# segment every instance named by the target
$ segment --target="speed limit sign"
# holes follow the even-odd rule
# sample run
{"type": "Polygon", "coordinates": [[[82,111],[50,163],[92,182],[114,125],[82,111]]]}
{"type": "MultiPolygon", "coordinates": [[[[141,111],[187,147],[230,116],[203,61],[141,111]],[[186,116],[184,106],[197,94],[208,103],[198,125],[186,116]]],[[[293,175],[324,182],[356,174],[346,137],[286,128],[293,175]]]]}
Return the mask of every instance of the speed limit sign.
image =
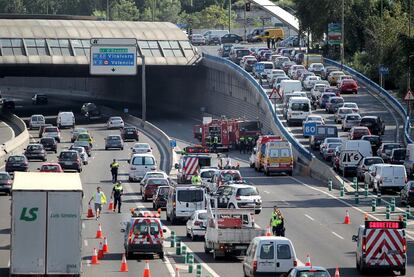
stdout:
{"type": "Polygon", "coordinates": [[[316,129],[317,123],[315,122],[308,122],[310,123],[305,123],[303,129],[303,135],[306,136],[311,136],[316,134],[316,129]]]}

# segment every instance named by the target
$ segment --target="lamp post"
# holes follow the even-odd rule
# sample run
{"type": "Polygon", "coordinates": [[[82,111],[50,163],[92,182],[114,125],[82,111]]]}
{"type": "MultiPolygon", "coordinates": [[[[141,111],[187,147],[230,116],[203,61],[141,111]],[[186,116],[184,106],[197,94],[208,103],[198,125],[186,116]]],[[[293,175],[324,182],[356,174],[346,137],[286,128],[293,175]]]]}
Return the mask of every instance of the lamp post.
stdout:
{"type": "Polygon", "coordinates": [[[229,0],[228,9],[228,30],[230,34],[231,32],[231,0],[229,0]]]}
{"type": "Polygon", "coordinates": [[[142,91],[142,122],[145,123],[146,119],[146,75],[145,60],[145,56],[143,55],[141,56],[142,62],[142,73],[141,77],[142,91]]]}
{"type": "Polygon", "coordinates": [[[344,0],[342,0],[341,17],[342,22],[341,27],[341,45],[340,49],[341,53],[341,70],[343,70],[344,58],[344,44],[345,40],[344,27],[345,24],[344,19],[344,14],[345,10],[344,5],[344,0]]]}
{"type": "MultiPolygon", "coordinates": [[[[383,59],[383,31],[384,33],[383,26],[384,28],[383,19],[383,0],[381,0],[381,7],[380,11],[381,25],[380,44],[380,60],[379,58],[380,63],[380,67],[382,67],[383,59]]],[[[383,87],[383,75],[380,69],[379,72],[380,86],[383,87]]]]}

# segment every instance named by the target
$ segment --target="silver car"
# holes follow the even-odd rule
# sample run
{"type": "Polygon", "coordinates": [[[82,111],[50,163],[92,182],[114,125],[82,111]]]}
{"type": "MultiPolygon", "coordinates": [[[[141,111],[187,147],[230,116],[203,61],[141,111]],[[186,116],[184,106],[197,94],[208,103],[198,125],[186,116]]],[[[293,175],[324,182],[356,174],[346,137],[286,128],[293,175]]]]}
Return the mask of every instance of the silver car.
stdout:
{"type": "Polygon", "coordinates": [[[334,116],[334,119],[335,123],[342,123],[342,121],[345,117],[348,114],[352,114],[355,112],[350,108],[341,107],[340,109],[339,107],[334,116]]]}
{"type": "Polygon", "coordinates": [[[346,114],[345,118],[342,121],[342,129],[343,131],[347,131],[351,129],[352,127],[359,126],[361,120],[361,116],[358,114],[352,113],[350,114],[346,114]]]}
{"type": "Polygon", "coordinates": [[[73,146],[69,149],[72,150],[76,150],[79,154],[84,165],[87,165],[88,163],[88,156],[84,147],[77,146],[73,146]]]}

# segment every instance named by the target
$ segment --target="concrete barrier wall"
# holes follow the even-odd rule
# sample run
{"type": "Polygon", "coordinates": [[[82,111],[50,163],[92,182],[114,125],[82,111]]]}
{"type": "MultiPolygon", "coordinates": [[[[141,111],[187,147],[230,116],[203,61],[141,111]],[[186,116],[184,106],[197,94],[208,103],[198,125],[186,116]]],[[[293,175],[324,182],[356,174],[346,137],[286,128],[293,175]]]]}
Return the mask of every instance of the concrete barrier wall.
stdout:
{"type": "Polygon", "coordinates": [[[0,166],[3,166],[5,164],[5,160],[9,155],[14,154],[18,154],[23,152],[25,147],[28,145],[30,137],[29,138],[29,133],[23,120],[13,114],[7,113],[2,113],[0,116],[1,119],[7,122],[11,122],[17,129],[17,133],[15,130],[15,135],[16,135],[13,139],[6,142],[5,143],[1,153],[0,154],[0,166]]]}

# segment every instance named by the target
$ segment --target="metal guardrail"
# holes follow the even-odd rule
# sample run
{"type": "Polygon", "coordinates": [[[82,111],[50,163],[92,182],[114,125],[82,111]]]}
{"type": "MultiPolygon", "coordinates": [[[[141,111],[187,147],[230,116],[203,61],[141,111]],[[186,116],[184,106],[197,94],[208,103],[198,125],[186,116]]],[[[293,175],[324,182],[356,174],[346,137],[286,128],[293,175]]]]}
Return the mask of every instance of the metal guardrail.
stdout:
{"type": "MultiPolygon", "coordinates": [[[[364,75],[357,71],[343,64],[343,68],[348,72],[355,76],[376,90],[377,93],[383,95],[388,102],[395,107],[402,116],[404,123],[404,139],[407,144],[414,142],[409,133],[410,126],[409,122],[409,118],[408,114],[406,110],[397,99],[384,89],[364,75]]],[[[335,61],[330,59],[324,58],[325,64],[334,66],[341,67],[341,64],[335,61]]]]}
{"type": "Polygon", "coordinates": [[[277,115],[275,111],[271,102],[266,93],[259,83],[247,72],[232,62],[224,58],[203,53],[204,58],[223,63],[231,67],[245,78],[251,82],[268,106],[269,110],[272,114],[273,119],[276,125],[285,139],[289,141],[291,144],[299,153],[301,155],[310,161],[314,158],[314,155],[307,149],[298,141],[296,139],[285,127],[277,115]]]}

